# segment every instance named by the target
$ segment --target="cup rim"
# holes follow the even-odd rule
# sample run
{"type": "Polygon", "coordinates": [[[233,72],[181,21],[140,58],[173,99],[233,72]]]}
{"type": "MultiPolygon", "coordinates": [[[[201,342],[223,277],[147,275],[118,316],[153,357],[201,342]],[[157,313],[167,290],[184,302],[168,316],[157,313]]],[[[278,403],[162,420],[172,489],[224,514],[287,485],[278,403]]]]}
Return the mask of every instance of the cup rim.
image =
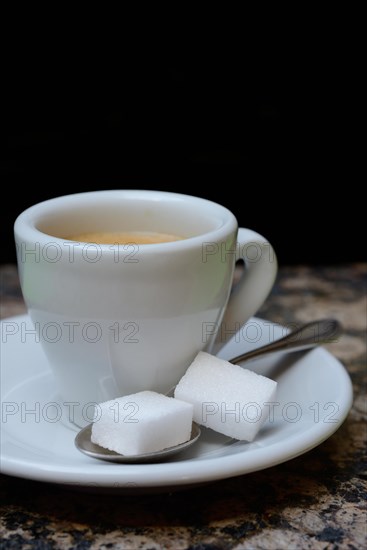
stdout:
{"type": "MultiPolygon", "coordinates": [[[[218,213],[223,217],[222,225],[205,232],[176,241],[159,243],[139,244],[139,251],[156,253],[159,248],[169,251],[180,250],[203,243],[203,241],[220,241],[231,232],[238,229],[237,219],[231,211],[223,205],[202,197],[168,191],[136,189],[111,189],[107,190],[88,191],[72,194],[62,195],[37,203],[29,207],[19,214],[14,223],[14,236],[31,242],[50,243],[50,237],[57,244],[78,242],[67,238],[57,237],[44,232],[35,226],[41,215],[57,204],[75,204],[75,201],[81,201],[85,198],[102,197],[111,198],[124,196],[130,200],[138,199],[163,200],[170,200],[200,203],[218,213]]],[[[111,244],[97,244],[105,252],[112,252],[111,244]]],[[[82,242],[80,244],[92,244],[82,242]]]]}

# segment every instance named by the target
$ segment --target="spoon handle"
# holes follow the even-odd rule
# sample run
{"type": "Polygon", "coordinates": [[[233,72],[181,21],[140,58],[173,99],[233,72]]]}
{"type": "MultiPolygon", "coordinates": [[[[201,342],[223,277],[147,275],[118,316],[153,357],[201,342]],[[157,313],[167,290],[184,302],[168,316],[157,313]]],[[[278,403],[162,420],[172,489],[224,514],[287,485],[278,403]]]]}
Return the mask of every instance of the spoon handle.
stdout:
{"type": "Polygon", "coordinates": [[[336,319],[323,319],[310,322],[291,332],[284,337],[259,348],[240,355],[229,361],[234,364],[266,354],[278,351],[297,351],[310,348],[315,347],[324,343],[334,342],[341,333],[341,325],[336,319]]]}

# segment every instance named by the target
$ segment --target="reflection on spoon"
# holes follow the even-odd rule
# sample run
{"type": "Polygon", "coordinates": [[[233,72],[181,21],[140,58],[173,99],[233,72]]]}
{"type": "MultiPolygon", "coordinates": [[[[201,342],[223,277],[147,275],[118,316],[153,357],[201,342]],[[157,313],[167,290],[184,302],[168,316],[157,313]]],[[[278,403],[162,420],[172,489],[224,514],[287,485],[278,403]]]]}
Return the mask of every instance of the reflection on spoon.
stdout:
{"type": "MultiPolygon", "coordinates": [[[[324,319],[316,321],[310,322],[291,332],[282,338],[266,345],[240,355],[228,361],[235,364],[263,355],[279,351],[297,351],[305,349],[312,348],[325,343],[330,343],[336,340],[341,333],[341,326],[339,322],[333,319],[324,319]]],[[[158,451],[131,456],[122,455],[104,448],[91,442],[91,433],[92,423],[81,430],[77,435],[75,439],[75,444],[78,450],[87,455],[93,458],[118,463],[140,463],[157,462],[165,459],[188,448],[198,440],[201,432],[199,426],[193,422],[190,440],[175,446],[158,451]]],[[[173,389],[166,395],[173,396],[173,389]]]]}

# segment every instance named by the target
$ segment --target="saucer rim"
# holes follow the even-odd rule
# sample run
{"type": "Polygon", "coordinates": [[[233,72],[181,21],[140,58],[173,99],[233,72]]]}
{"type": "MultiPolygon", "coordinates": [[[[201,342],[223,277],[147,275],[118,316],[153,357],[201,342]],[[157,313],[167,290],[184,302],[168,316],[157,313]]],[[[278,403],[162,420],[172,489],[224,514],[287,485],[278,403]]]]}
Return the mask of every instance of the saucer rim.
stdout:
{"type": "MultiPolygon", "coordinates": [[[[61,468],[57,466],[6,454],[6,445],[2,446],[0,457],[0,469],[1,473],[27,479],[73,486],[98,490],[104,488],[115,489],[124,492],[125,487],[129,493],[133,489],[141,490],[155,488],[170,490],[184,486],[191,486],[247,474],[276,466],[303,454],[325,441],[341,426],[347,416],[352,405],[353,395],[351,380],[345,366],[325,348],[319,347],[309,352],[308,357],[312,354],[321,363],[328,362],[341,378],[341,382],[338,387],[341,406],[339,411],[340,415],[337,422],[329,424],[319,423],[304,431],[292,435],[290,445],[286,446],[283,439],[271,444],[271,453],[264,452],[264,447],[251,448],[251,452],[241,451],[224,456],[195,457],[187,460],[152,464],[103,464],[103,468],[94,459],[84,456],[87,462],[69,466],[65,465],[61,468]]],[[[29,319],[28,314],[1,319],[1,323],[8,321],[19,322],[29,319]]],[[[275,323],[253,316],[248,322],[254,321],[281,327],[275,323]]],[[[38,375],[51,374],[46,363],[38,375]]],[[[2,366],[2,376],[6,375],[6,366],[2,366]]],[[[4,395],[15,389],[12,387],[5,390],[4,395]]],[[[77,455],[83,456],[76,450],[77,455]]],[[[231,345],[231,340],[226,347],[231,345]]]]}

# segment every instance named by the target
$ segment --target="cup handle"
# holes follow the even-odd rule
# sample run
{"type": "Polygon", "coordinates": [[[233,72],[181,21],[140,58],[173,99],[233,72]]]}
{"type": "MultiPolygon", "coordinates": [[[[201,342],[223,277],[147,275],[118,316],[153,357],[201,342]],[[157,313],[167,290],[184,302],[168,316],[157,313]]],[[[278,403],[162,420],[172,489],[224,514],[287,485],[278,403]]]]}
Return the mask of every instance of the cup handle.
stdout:
{"type": "Polygon", "coordinates": [[[240,281],[233,288],[211,353],[217,353],[224,345],[262,305],[267,297],[274,283],[277,272],[277,259],[272,246],[263,236],[249,229],[239,227],[238,231],[236,251],[236,261],[243,260],[245,269],[240,281]]]}

